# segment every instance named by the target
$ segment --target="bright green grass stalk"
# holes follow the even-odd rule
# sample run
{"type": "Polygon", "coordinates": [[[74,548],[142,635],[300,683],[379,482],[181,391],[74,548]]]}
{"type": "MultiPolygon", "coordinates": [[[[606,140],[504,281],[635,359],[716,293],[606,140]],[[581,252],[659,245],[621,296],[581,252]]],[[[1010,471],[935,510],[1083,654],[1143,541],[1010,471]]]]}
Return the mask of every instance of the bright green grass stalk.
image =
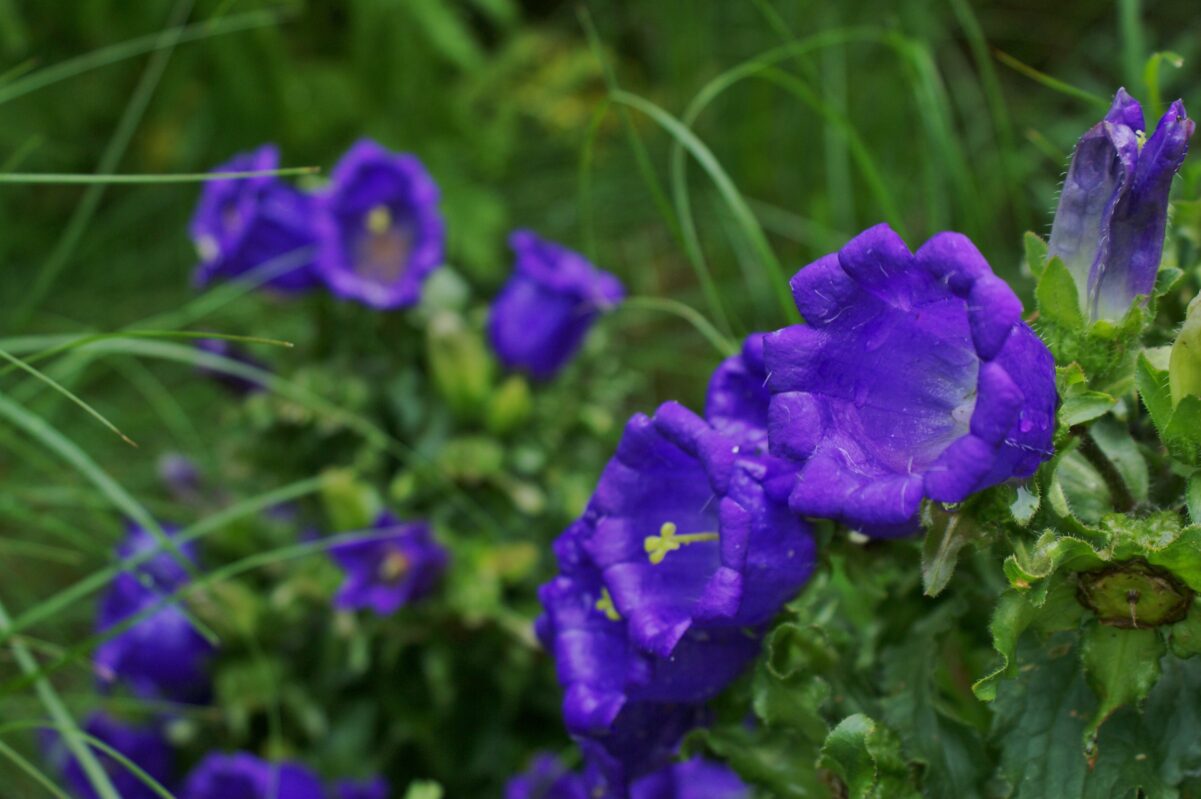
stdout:
{"type": "MultiPolygon", "coordinates": [[[[96,173],[110,173],[115,171],[136,131],[179,40],[182,25],[191,11],[192,0],[179,0],[171,15],[171,26],[160,34],[159,48],[152,54],[140,81],[128,102],[108,143],[101,156],[96,173]]],[[[41,266],[32,285],[14,310],[10,319],[11,329],[23,329],[36,309],[46,297],[74,254],[77,246],[97,210],[106,190],[106,184],[98,183],[89,185],[52,252],[41,266]]]]}
{"type": "Polygon", "coordinates": [[[103,767],[95,757],[86,743],[87,738],[64,705],[53,687],[42,673],[42,669],[21,640],[13,638],[8,633],[10,626],[10,618],[2,601],[0,601],[0,634],[8,638],[10,647],[20,668],[34,688],[47,712],[60,731],[65,744],[77,760],[90,783],[100,799],[121,799],[108,777],[103,767]]]}

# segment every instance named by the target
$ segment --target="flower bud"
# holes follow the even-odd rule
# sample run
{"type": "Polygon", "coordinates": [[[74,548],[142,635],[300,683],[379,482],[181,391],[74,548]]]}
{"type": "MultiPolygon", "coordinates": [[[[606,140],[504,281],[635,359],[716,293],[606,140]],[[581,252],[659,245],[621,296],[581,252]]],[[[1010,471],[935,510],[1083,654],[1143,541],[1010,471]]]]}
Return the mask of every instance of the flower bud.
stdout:
{"type": "Polygon", "coordinates": [[[468,327],[460,315],[448,311],[435,314],[427,328],[427,352],[429,367],[435,386],[454,414],[463,419],[478,419],[482,413],[490,395],[493,363],[481,335],[468,327]]]}
{"type": "Polygon", "coordinates": [[[528,382],[519,375],[510,375],[492,395],[487,412],[487,426],[489,431],[497,435],[503,435],[516,429],[528,419],[533,409],[532,400],[528,382]]]}
{"type": "Polygon", "coordinates": [[[322,500],[333,529],[337,531],[350,531],[369,529],[381,511],[382,505],[380,498],[373,487],[358,480],[353,472],[347,469],[331,469],[324,472],[321,491],[322,500]]]}
{"type": "Polygon", "coordinates": [[[1186,396],[1191,395],[1201,397],[1201,295],[1190,302],[1186,319],[1172,347],[1169,362],[1169,386],[1173,405],[1178,404],[1186,396]]]}
{"type": "Polygon", "coordinates": [[[1166,228],[1168,199],[1172,179],[1183,162],[1194,127],[1180,100],[1173,103],[1150,137],[1146,138],[1141,106],[1120,88],[1108,114],[1081,137],[1071,160],[1052,227],[1048,256],[1061,258],[1077,282],[1083,311],[1089,320],[1121,320],[1137,298],[1152,293],[1162,254],[1166,228]]]}

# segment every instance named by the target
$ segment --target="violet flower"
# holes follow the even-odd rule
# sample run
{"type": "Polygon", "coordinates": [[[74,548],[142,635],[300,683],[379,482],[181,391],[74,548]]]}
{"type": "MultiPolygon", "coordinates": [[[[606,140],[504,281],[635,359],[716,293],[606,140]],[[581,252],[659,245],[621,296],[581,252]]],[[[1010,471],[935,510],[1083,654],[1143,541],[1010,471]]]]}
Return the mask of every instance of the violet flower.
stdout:
{"type": "Polygon", "coordinates": [[[582,256],[529,231],[519,230],[510,235],[510,244],[516,256],[513,274],[493,302],[488,323],[489,340],[500,361],[508,368],[525,372],[538,379],[548,379],[554,376],[574,354],[599,314],[621,302],[625,291],[617,278],[596,268],[582,256]]]}
{"type": "MultiPolygon", "coordinates": [[[[137,566],[134,571],[118,574],[101,600],[96,621],[97,632],[103,632],[146,610],[149,614],[98,647],[93,660],[103,682],[121,681],[139,696],[189,702],[202,701],[209,692],[207,663],[213,648],[195,628],[177,604],[164,604],[156,610],[149,610],[186,582],[187,574],[181,563],[171,553],[163,551],[137,566]]],[[[118,557],[125,560],[158,546],[158,540],[144,529],[134,526],[118,550],[118,557]]],[[[194,559],[194,547],[184,543],[179,549],[186,558],[194,559]]],[[[175,528],[165,528],[164,533],[175,535],[175,528]]]]}
{"type": "MultiPolygon", "coordinates": [[[[89,717],[83,727],[84,732],[110,746],[132,762],[160,784],[167,784],[170,780],[173,756],[170,748],[160,729],[133,727],[100,712],[89,717]]],[[[52,732],[45,736],[47,759],[61,770],[69,788],[77,799],[97,799],[98,796],[80,764],[71,753],[57,732],[52,732]]],[[[105,753],[94,749],[95,757],[104,769],[117,793],[124,799],[155,799],[159,795],[129,769],[105,753]]]]}
{"type": "Polygon", "coordinates": [[[1119,89],[1106,116],[1082,136],[1076,147],[1061,194],[1050,237],[1048,255],[1061,258],[1075,279],[1085,318],[1115,320],[1122,318],[1137,297],[1152,293],[1163,250],[1171,180],[1183,163],[1194,127],[1179,99],[1173,103],[1146,142],[1142,108],[1124,89],[1119,89]]]}
{"type": "Polygon", "coordinates": [[[332,799],[388,799],[389,789],[387,781],[382,777],[377,776],[366,780],[340,780],[335,783],[332,793],[332,799]]]}
{"type": "Polygon", "coordinates": [[[654,417],[637,415],[630,420],[615,455],[603,472],[593,499],[594,519],[580,542],[600,571],[617,612],[628,620],[630,639],[648,653],[667,659],[688,629],[745,628],[767,623],[807,580],[815,565],[815,548],[810,528],[790,512],[785,500],[792,469],[788,463],[749,450],[677,403],[661,405],[654,417]]]}
{"type": "Polygon", "coordinates": [[[834,519],[873,536],[894,536],[916,531],[922,498],[955,503],[984,488],[1011,478],[1028,476],[1051,455],[1056,403],[1054,364],[1046,346],[1021,319],[1021,303],[964,235],[938,233],[914,255],[887,225],[878,225],[858,235],[837,253],[826,256],[798,272],[790,281],[796,304],[808,322],[778,331],[765,338],[765,360],[770,379],[769,437],[772,454],[799,462],[789,504],[802,515],[834,519]]]}
{"type": "Polygon", "coordinates": [[[584,780],[580,775],[568,771],[558,758],[548,753],[538,753],[526,771],[508,781],[505,788],[504,799],[591,799],[584,780]]]}
{"type": "MultiPolygon", "coordinates": [[[[235,278],[270,261],[291,257],[300,259],[296,266],[271,278],[265,285],[280,291],[293,292],[308,289],[316,284],[312,255],[304,256],[302,251],[315,245],[312,199],[275,177],[262,176],[254,178],[213,180],[206,182],[190,225],[190,232],[202,260],[194,278],[199,287],[216,280],[235,278]]],[[[271,171],[279,167],[279,151],[274,145],[266,145],[254,151],[237,155],[230,161],[216,168],[215,172],[271,171]]]]}
{"type": "Polygon", "coordinates": [[[422,164],[414,155],[393,153],[373,141],[362,140],[353,145],[334,168],[328,188],[320,195],[317,222],[320,240],[318,269],[334,294],[381,310],[412,306],[419,301],[424,279],[443,262],[445,234],[443,220],[438,210],[439,189],[422,164]]]}
{"type": "Polygon", "coordinates": [[[705,408],[705,417],[715,428],[738,441],[741,447],[753,449],[765,449],[767,444],[768,410],[771,396],[767,386],[767,374],[763,356],[764,333],[754,333],[746,338],[740,352],[724,360],[713,373],[708,386],[705,408]]]}
{"type": "Polygon", "coordinates": [[[748,786],[727,766],[697,758],[675,763],[640,779],[632,784],[629,799],[746,799],[751,795],[748,786]]]}
{"type": "Polygon", "coordinates": [[[429,594],[437,584],[448,562],[448,551],[433,538],[428,524],[424,522],[403,523],[393,515],[385,512],[376,519],[374,527],[386,535],[369,539],[338,544],[329,552],[345,573],[345,580],[334,600],[336,607],[343,609],[370,609],[380,615],[389,615],[400,608],[429,594]]]}
{"type": "Polygon", "coordinates": [[[245,752],[209,753],[188,775],[179,799],[323,799],[322,785],[315,775],[303,766],[295,763],[272,763],[245,752]]]}

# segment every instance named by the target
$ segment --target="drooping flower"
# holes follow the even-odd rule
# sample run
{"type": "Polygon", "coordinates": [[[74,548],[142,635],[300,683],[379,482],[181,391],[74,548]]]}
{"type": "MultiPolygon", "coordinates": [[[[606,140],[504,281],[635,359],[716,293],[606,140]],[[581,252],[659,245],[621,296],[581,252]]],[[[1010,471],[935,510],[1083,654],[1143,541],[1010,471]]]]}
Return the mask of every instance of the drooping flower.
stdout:
{"type": "Polygon", "coordinates": [[[746,338],[740,352],[724,360],[713,373],[708,386],[704,416],[715,428],[738,441],[742,447],[757,448],[766,447],[770,393],[767,387],[767,374],[763,356],[763,333],[754,333],[746,338]]]}
{"type": "Polygon", "coordinates": [[[329,187],[320,195],[317,228],[321,237],[317,267],[334,294],[383,310],[412,306],[420,299],[423,282],[443,262],[445,237],[444,224],[438,209],[439,189],[422,164],[414,155],[393,153],[373,141],[361,140],[350,148],[333,170],[329,187]]]}
{"type": "Polygon", "coordinates": [[[790,282],[796,303],[808,323],[777,331],[765,339],[765,361],[770,378],[769,440],[772,453],[799,462],[789,504],[802,515],[835,519],[871,535],[890,536],[915,532],[921,499],[960,502],[974,492],[1013,477],[1029,476],[1051,454],[1056,398],[1053,360],[1045,345],[1021,319],[1021,303],[964,235],[938,233],[914,255],[887,225],[878,225],[860,234],[840,250],[800,270],[790,282]]]}
{"type": "MultiPolygon", "coordinates": [[[[255,268],[277,259],[283,264],[295,260],[295,266],[270,278],[266,285],[279,291],[292,292],[308,289],[317,284],[311,249],[315,245],[312,199],[274,176],[213,180],[206,182],[190,226],[190,232],[201,258],[195,277],[196,285],[203,286],[215,280],[236,278],[255,268]]],[[[273,170],[279,167],[279,151],[274,145],[266,145],[254,151],[237,155],[230,161],[216,168],[214,172],[237,172],[273,170]]]]}
{"type": "Polygon", "coordinates": [[[388,799],[389,789],[388,782],[382,777],[379,776],[364,780],[339,780],[334,785],[332,799],[388,799]]]}
{"type": "Polygon", "coordinates": [[[424,522],[403,523],[390,513],[380,513],[373,526],[384,536],[338,544],[329,552],[345,573],[345,580],[334,600],[336,607],[343,609],[370,609],[381,615],[392,614],[401,607],[425,596],[433,590],[446,567],[448,560],[447,550],[433,538],[428,524],[424,522]]]}
{"type": "MultiPolygon", "coordinates": [[[[171,776],[172,752],[161,731],[151,727],[140,728],[128,725],[101,712],[90,716],[83,727],[84,732],[118,751],[160,784],[168,784],[171,776]]],[[[80,799],[97,799],[97,794],[79,762],[72,755],[59,734],[51,732],[46,738],[47,759],[60,769],[74,796],[80,799]]],[[[153,799],[159,795],[129,769],[107,754],[93,747],[96,759],[104,769],[117,793],[124,799],[153,799]]]]}
{"type": "Polygon", "coordinates": [[[245,752],[209,753],[188,775],[179,799],[323,799],[322,785],[316,776],[301,764],[287,762],[272,763],[245,752]]]}
{"type": "Polygon", "coordinates": [[[1107,115],[1081,138],[1074,152],[1054,219],[1048,254],[1062,259],[1075,279],[1085,318],[1119,320],[1138,296],[1151,293],[1162,255],[1171,182],[1183,161],[1195,126],[1179,100],[1173,103],[1144,144],[1144,119],[1140,104],[1120,88],[1107,115]]]}
{"type": "MultiPolygon", "coordinates": [[[[187,572],[176,557],[164,550],[129,571],[118,574],[101,600],[96,621],[97,632],[103,632],[144,611],[149,614],[98,646],[93,661],[104,683],[119,681],[140,696],[190,702],[204,700],[209,690],[207,663],[213,647],[195,628],[177,604],[163,604],[163,598],[186,582],[187,572]]],[[[157,545],[157,539],[144,529],[134,526],[117,552],[121,560],[128,560],[157,545]]],[[[185,544],[179,548],[185,558],[194,558],[193,548],[185,544]]],[[[174,529],[167,527],[167,535],[174,535],[174,529]]]]}
{"type": "Polygon", "coordinates": [[[600,313],[620,303],[625,291],[617,278],[596,268],[582,256],[529,231],[519,230],[510,235],[510,244],[516,256],[513,274],[492,303],[488,325],[490,342],[500,361],[508,368],[525,372],[536,378],[549,379],[561,369],[578,349],[588,331],[600,313]]]}

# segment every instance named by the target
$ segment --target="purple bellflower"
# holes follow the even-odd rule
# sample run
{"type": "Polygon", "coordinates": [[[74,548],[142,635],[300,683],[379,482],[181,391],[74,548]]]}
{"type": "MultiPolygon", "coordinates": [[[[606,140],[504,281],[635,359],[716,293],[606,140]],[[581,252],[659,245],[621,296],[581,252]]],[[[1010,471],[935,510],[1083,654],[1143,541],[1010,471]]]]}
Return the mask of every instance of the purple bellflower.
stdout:
{"type": "Polygon", "coordinates": [[[708,388],[705,407],[705,419],[721,432],[737,440],[742,448],[767,449],[768,410],[771,396],[767,386],[767,374],[763,356],[763,333],[754,333],[747,337],[740,352],[724,360],[713,373],[708,388]]]}
{"type": "MultiPolygon", "coordinates": [[[[189,702],[202,701],[209,692],[207,664],[213,647],[194,627],[183,611],[174,603],[150,610],[187,581],[187,574],[182,564],[170,553],[164,551],[148,559],[132,571],[118,574],[101,600],[96,621],[97,632],[103,632],[140,613],[149,612],[146,616],[99,646],[93,660],[103,682],[121,681],[139,696],[189,702]]],[[[118,557],[127,559],[157,546],[157,541],[147,530],[132,526],[129,534],[118,550],[118,557]]],[[[186,544],[179,547],[185,558],[194,559],[194,548],[186,544]]],[[[165,533],[174,536],[174,529],[166,528],[165,533]]]]}
{"type": "MultiPolygon", "coordinates": [[[[313,287],[316,283],[312,254],[305,256],[304,251],[315,246],[312,199],[275,177],[262,176],[254,178],[213,180],[206,182],[190,225],[190,232],[202,260],[194,278],[199,287],[216,280],[235,278],[270,261],[291,257],[300,259],[294,267],[271,278],[265,285],[282,292],[295,292],[313,287]]],[[[265,171],[279,168],[279,151],[274,145],[266,145],[252,152],[241,154],[213,170],[217,172],[265,171]]]]}
{"type": "Polygon", "coordinates": [[[492,303],[488,325],[490,342],[500,361],[508,368],[525,372],[538,379],[550,379],[569,361],[601,312],[619,304],[625,292],[617,278],[596,268],[582,256],[529,231],[519,230],[510,235],[510,244],[516,256],[513,274],[492,303]]]}
{"type": "Polygon", "coordinates": [[[445,225],[438,209],[439,189],[415,155],[393,153],[373,141],[361,140],[351,147],[335,167],[328,188],[320,195],[317,227],[321,241],[317,266],[333,294],[382,310],[413,306],[420,300],[424,279],[444,261],[445,225]]]}
{"type": "MultiPolygon", "coordinates": [[[[155,728],[141,728],[130,726],[104,714],[96,713],[89,717],[83,728],[84,732],[112,747],[161,784],[169,783],[172,766],[172,752],[161,731],[155,728]]],[[[96,799],[97,795],[79,762],[73,757],[58,733],[49,733],[46,737],[46,757],[61,770],[69,788],[77,799],[96,799]]],[[[159,795],[129,769],[101,751],[94,752],[117,792],[124,799],[153,799],[159,795]]]]}
{"type": "Polygon", "coordinates": [[[1172,179],[1183,163],[1196,124],[1188,118],[1181,100],[1174,102],[1147,139],[1141,105],[1120,88],[1107,115],[1079,139],[1063,186],[1050,237],[1048,255],[1061,258],[1075,279],[1085,318],[1115,320],[1123,317],[1137,297],[1152,293],[1163,250],[1167,218],[1167,208],[1172,179]]]}
{"type": "Polygon", "coordinates": [[[503,799],[591,799],[583,778],[579,775],[568,771],[558,758],[548,753],[538,753],[526,771],[507,782],[503,799]]]}
{"type": "Polygon", "coordinates": [[[333,602],[340,609],[370,609],[380,615],[395,613],[400,607],[428,595],[437,584],[448,562],[448,551],[433,538],[428,524],[424,522],[404,523],[386,511],[377,518],[374,527],[385,535],[370,539],[339,544],[329,550],[331,555],[345,573],[345,580],[333,602]]]}
{"type": "Polygon", "coordinates": [[[800,463],[788,502],[801,515],[834,519],[873,536],[897,536],[916,531],[922,498],[958,503],[977,491],[1010,478],[1028,476],[1051,455],[1056,399],[1054,364],[1046,346],[1021,319],[1021,303],[964,235],[938,233],[914,255],[887,225],[878,225],[858,235],[837,253],[826,256],[798,272],[790,282],[795,300],[807,323],[778,331],[765,338],[765,362],[770,378],[769,438],[772,454],[800,463]]]}
{"type": "Polygon", "coordinates": [[[245,752],[211,753],[201,760],[187,777],[180,799],[323,799],[323,788],[317,777],[305,767],[295,763],[272,763],[245,752]]]}
{"type": "Polygon", "coordinates": [[[379,776],[364,780],[339,780],[334,785],[331,799],[388,799],[389,789],[387,781],[379,776]]]}

